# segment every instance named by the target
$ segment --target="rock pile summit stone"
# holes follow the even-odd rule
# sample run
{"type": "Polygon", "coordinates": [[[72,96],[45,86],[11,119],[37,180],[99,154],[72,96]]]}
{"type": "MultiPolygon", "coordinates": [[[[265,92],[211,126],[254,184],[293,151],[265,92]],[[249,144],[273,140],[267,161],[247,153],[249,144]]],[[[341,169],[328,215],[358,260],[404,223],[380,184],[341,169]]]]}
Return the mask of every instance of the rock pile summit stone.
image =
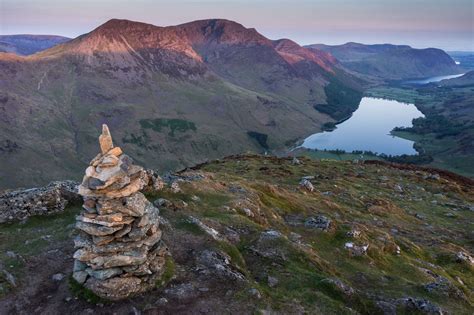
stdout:
{"type": "Polygon", "coordinates": [[[141,293],[154,287],[162,274],[168,250],[161,238],[162,233],[159,227],[159,210],[152,205],[140,191],[149,183],[146,171],[141,167],[133,164],[133,160],[122,152],[119,147],[114,147],[108,127],[104,125],[99,140],[101,152],[90,162],[78,191],[84,200],[82,212],[76,218],[76,227],[79,231],[74,241],[75,245],[73,278],[102,298],[113,300],[117,300],[141,293]]]}

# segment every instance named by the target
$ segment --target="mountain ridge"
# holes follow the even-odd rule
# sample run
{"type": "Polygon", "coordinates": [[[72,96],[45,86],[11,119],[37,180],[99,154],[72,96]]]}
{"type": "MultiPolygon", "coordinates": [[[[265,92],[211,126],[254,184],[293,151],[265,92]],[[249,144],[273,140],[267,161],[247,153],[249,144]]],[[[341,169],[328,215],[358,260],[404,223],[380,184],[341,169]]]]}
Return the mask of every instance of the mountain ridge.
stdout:
{"type": "Polygon", "coordinates": [[[368,45],[352,42],[340,45],[328,45],[320,44],[306,45],[305,47],[311,49],[319,49],[330,53],[340,61],[343,66],[349,70],[364,76],[368,76],[386,81],[419,78],[447,74],[455,74],[463,71],[448,54],[441,49],[433,48],[416,49],[407,45],[377,44],[368,45]]]}
{"type": "MultiPolygon", "coordinates": [[[[331,97],[331,101],[344,94],[346,89],[358,91],[355,95],[359,97],[362,89],[359,79],[347,73],[326,52],[318,54],[287,41],[285,47],[260,35],[257,31],[228,20],[202,20],[169,27],[160,27],[144,23],[114,19],[77,38],[30,56],[18,57],[0,53],[0,80],[5,83],[0,88],[0,107],[4,112],[0,140],[0,159],[3,187],[44,183],[51,180],[77,176],[96,150],[91,131],[105,122],[118,131],[117,142],[147,167],[172,170],[211,158],[250,151],[258,152],[283,148],[320,129],[325,122],[335,120],[328,111],[322,112],[315,109],[315,104],[327,103],[326,86],[332,85],[336,95],[331,97]],[[160,160],[153,159],[152,154],[160,154],[160,160]],[[25,168],[14,170],[20,162],[25,168]]],[[[340,113],[351,114],[349,108],[340,113]]]]}

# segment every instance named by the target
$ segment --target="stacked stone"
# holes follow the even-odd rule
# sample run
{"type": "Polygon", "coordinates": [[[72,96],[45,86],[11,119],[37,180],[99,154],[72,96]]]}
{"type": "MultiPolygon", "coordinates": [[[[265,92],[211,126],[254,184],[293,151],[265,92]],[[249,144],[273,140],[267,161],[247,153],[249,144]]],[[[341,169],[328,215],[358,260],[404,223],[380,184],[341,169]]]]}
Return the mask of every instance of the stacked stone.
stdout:
{"type": "Polygon", "coordinates": [[[117,300],[146,291],[154,286],[162,273],[167,253],[167,249],[161,240],[161,232],[158,221],[159,211],[145,197],[140,191],[147,185],[148,179],[147,175],[143,168],[132,164],[132,159],[123,153],[119,147],[114,147],[110,133],[107,126],[103,125],[102,134],[99,138],[101,152],[91,162],[82,183],[79,187],[79,193],[84,199],[83,209],[76,219],[76,228],[80,231],[75,239],[74,267],[73,278],[99,296],[111,300],[117,300]]]}

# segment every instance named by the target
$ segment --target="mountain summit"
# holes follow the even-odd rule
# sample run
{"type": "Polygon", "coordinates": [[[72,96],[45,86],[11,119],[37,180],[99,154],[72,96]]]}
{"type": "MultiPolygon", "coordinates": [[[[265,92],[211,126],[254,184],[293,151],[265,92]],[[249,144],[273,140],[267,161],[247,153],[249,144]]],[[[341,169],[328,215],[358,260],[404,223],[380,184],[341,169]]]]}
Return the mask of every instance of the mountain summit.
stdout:
{"type": "Polygon", "coordinates": [[[103,64],[105,60],[113,67],[117,68],[119,72],[127,72],[131,70],[139,70],[135,66],[140,66],[153,71],[161,71],[174,75],[182,73],[203,74],[210,70],[221,75],[235,70],[232,63],[240,57],[238,67],[246,66],[240,60],[245,59],[250,71],[256,70],[254,63],[266,64],[270,67],[277,66],[289,76],[307,75],[308,71],[300,68],[316,66],[312,71],[313,77],[325,72],[334,74],[334,67],[337,62],[330,54],[320,51],[305,48],[288,39],[273,41],[268,39],[259,33],[253,28],[246,28],[240,24],[229,20],[219,19],[201,20],[170,27],[160,27],[145,23],[116,19],[112,19],[98,27],[94,30],[67,43],[45,51],[39,54],[39,58],[61,55],[73,55],[85,57],[87,63],[96,66],[103,64]],[[180,66],[180,71],[173,71],[180,66]]]}
{"type": "Polygon", "coordinates": [[[3,114],[0,129],[0,167],[3,188],[21,185],[41,184],[53,179],[78,176],[97,149],[91,132],[104,123],[118,131],[117,142],[144,166],[171,170],[208,159],[252,150],[258,152],[285,148],[304,136],[319,130],[324,123],[349,115],[355,108],[337,101],[339,96],[360,94],[358,80],[346,72],[329,53],[305,48],[287,39],[272,41],[251,28],[247,28],[236,22],[218,19],[202,20],[175,26],[161,27],[133,21],[113,19],[84,35],[31,56],[24,57],[0,53],[0,106],[3,114]],[[328,86],[337,94],[328,99],[326,93],[328,86]],[[316,105],[327,104],[324,113],[315,109],[316,105]],[[15,172],[18,163],[25,166],[15,172]]]}

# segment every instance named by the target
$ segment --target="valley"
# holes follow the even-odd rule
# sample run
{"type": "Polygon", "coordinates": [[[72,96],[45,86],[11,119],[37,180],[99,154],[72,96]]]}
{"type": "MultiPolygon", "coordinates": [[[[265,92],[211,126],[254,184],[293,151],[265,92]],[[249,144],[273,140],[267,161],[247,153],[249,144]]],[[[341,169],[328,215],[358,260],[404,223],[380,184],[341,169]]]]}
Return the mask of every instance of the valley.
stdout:
{"type": "Polygon", "coordinates": [[[443,1],[264,1],[90,1],[2,0],[0,11],[0,315],[32,314],[113,315],[224,314],[262,315],[299,314],[470,315],[474,313],[474,85],[473,11],[469,0],[443,1]]]}
{"type": "Polygon", "coordinates": [[[314,46],[303,47],[288,39],[271,41],[254,30],[228,20],[203,20],[170,27],[162,27],[131,21],[113,19],[87,34],[24,58],[10,53],[0,53],[1,82],[0,91],[0,108],[3,112],[0,139],[0,188],[41,185],[55,179],[78,178],[82,169],[94,150],[93,131],[104,122],[118,132],[117,141],[143,165],[164,173],[208,160],[244,152],[284,152],[311,134],[332,128],[339,122],[352,116],[364,94],[386,97],[377,86],[393,85],[393,79],[455,73],[460,71],[455,63],[440,50],[415,50],[409,47],[349,45],[342,55],[334,48],[314,46]],[[406,71],[396,77],[381,73],[377,75],[350,67],[347,62],[355,54],[367,62],[375,62],[388,54],[394,54],[401,59],[416,55],[413,66],[420,72],[406,71]],[[443,65],[434,69],[420,65],[426,56],[443,65]],[[334,53],[341,61],[324,50],[334,53]]]}
{"type": "Polygon", "coordinates": [[[7,188],[45,184],[51,180],[65,178],[78,178],[86,162],[94,152],[96,146],[93,136],[97,127],[105,122],[117,132],[117,141],[143,165],[166,172],[207,160],[247,151],[262,152],[284,147],[305,135],[321,129],[323,124],[351,114],[353,105],[345,108],[346,95],[362,96],[361,80],[346,72],[331,55],[306,49],[289,40],[271,41],[252,29],[248,29],[237,23],[225,20],[204,20],[171,27],[162,27],[124,20],[111,20],[93,31],[68,42],[26,57],[5,53],[0,55],[0,109],[3,113],[0,137],[0,187],[7,188]],[[331,110],[319,111],[315,109],[316,104],[331,110]]]}
{"type": "Polygon", "coordinates": [[[449,170],[468,177],[474,177],[474,152],[473,148],[474,140],[472,136],[474,113],[472,108],[474,91],[473,70],[464,74],[437,76],[422,79],[393,82],[370,88],[365,92],[365,99],[373,99],[375,103],[393,102],[415,104],[418,114],[404,121],[396,120],[410,113],[409,107],[402,107],[397,111],[390,113],[387,107],[370,111],[365,119],[359,116],[355,120],[343,122],[339,127],[335,125],[331,130],[316,134],[307,138],[302,146],[310,149],[298,148],[291,155],[301,154],[315,158],[356,159],[382,159],[399,163],[412,163],[422,165],[428,165],[449,170]],[[394,154],[397,145],[401,147],[405,146],[405,150],[394,154]],[[374,117],[379,110],[381,114],[380,118],[374,117]],[[425,117],[418,117],[421,110],[425,117]],[[411,122],[413,118],[414,127],[411,122]],[[372,127],[374,132],[370,131],[372,127]]]}

